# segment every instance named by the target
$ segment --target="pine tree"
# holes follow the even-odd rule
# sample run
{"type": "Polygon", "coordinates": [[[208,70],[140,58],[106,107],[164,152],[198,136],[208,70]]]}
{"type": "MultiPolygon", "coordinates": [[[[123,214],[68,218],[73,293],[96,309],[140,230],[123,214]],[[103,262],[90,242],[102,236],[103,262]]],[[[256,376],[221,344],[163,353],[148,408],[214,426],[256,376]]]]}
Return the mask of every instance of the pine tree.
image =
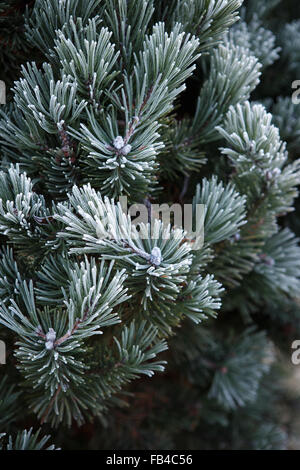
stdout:
{"type": "Polygon", "coordinates": [[[286,445],[286,433],[280,417],[283,399],[280,385],[279,348],[290,354],[290,337],[281,335],[283,326],[292,325],[293,335],[299,331],[300,250],[297,237],[297,219],[292,215],[300,181],[300,161],[298,157],[300,110],[291,104],[291,89],[286,77],[272,78],[285,63],[291,78],[296,81],[300,60],[293,45],[299,40],[299,25],[290,12],[284,29],[275,14],[283,8],[280,0],[184,0],[36,0],[20,11],[18,1],[5,2],[0,18],[5,27],[0,47],[0,62],[8,64],[1,79],[12,85],[6,105],[1,106],[0,137],[0,221],[1,241],[0,266],[0,339],[5,342],[7,354],[0,384],[0,445],[5,449],[85,448],[154,449],[281,449],[286,445]],[[169,224],[152,217],[155,203],[183,207],[190,203],[195,221],[198,207],[203,207],[203,244],[173,220],[169,224]],[[148,222],[133,223],[141,205],[146,208],[148,222]],[[125,213],[122,203],[124,196],[136,213],[125,213]],[[12,11],[18,11],[18,28],[11,27],[12,11]],[[5,33],[12,39],[3,43],[5,33]]]}

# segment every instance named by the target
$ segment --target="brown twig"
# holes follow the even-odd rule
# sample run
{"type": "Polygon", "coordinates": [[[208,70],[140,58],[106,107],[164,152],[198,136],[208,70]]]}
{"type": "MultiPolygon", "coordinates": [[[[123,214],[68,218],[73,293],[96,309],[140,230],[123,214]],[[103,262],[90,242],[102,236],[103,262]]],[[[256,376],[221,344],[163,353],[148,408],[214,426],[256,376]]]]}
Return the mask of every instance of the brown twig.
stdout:
{"type": "Polygon", "coordinates": [[[56,399],[61,391],[62,387],[59,385],[57,390],[55,394],[51,400],[41,420],[41,424],[44,424],[45,421],[56,399]]]}

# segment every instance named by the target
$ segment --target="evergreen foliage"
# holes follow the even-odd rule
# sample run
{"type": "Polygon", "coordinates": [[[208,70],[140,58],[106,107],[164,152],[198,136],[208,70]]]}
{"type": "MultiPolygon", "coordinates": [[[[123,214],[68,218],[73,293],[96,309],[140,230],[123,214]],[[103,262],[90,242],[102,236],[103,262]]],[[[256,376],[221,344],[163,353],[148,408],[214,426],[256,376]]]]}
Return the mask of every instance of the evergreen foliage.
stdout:
{"type": "Polygon", "coordinates": [[[280,347],[288,355],[292,337],[281,335],[283,325],[299,332],[300,251],[298,237],[300,230],[294,211],[300,182],[299,136],[300,130],[300,108],[292,103],[290,83],[300,77],[299,22],[289,10],[283,26],[278,14],[283,6],[281,1],[241,0],[34,0],[22,11],[17,0],[0,4],[0,63],[4,66],[2,79],[10,86],[7,105],[1,105],[0,136],[0,337],[7,345],[6,365],[0,365],[0,449],[110,448],[131,449],[280,449],[286,447],[287,435],[281,419],[278,360],[280,347]],[[190,204],[195,221],[199,204],[203,209],[203,244],[177,223],[175,214],[167,224],[163,217],[152,219],[154,203],[180,207],[190,204]],[[125,196],[137,215],[143,203],[148,217],[136,226],[133,213],[125,214],[122,200],[125,196]],[[272,78],[285,63],[288,77],[272,78]],[[93,430],[89,444],[85,439],[85,427],[93,430]]]}

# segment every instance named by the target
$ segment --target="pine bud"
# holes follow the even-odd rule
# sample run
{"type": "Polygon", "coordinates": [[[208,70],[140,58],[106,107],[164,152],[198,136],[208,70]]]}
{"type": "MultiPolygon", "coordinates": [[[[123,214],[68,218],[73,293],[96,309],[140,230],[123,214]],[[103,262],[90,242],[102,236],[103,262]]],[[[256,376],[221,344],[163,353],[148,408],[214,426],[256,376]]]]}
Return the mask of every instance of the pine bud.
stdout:
{"type": "Polygon", "coordinates": [[[269,257],[268,256],[265,260],[265,264],[271,267],[275,265],[275,262],[273,258],[269,257]]]}
{"type": "Polygon", "coordinates": [[[266,265],[271,267],[275,265],[275,260],[269,256],[265,254],[261,254],[260,256],[261,262],[265,264],[266,265]]]}
{"type": "Polygon", "coordinates": [[[280,169],[276,167],[277,168],[273,169],[273,177],[277,177],[281,174],[281,170],[280,169]]]}
{"type": "Polygon", "coordinates": [[[265,176],[267,180],[268,181],[272,180],[276,178],[281,174],[281,170],[277,167],[272,170],[267,170],[265,174],[265,176]]]}
{"type": "Polygon", "coordinates": [[[269,170],[267,170],[265,174],[266,180],[269,181],[272,179],[272,172],[269,170]]]}
{"type": "Polygon", "coordinates": [[[117,136],[114,140],[113,144],[114,146],[117,150],[121,150],[124,146],[124,141],[122,137],[121,136],[117,136]]]}
{"type": "Polygon", "coordinates": [[[54,342],[56,339],[56,331],[55,333],[54,329],[50,328],[48,334],[47,332],[46,337],[47,341],[49,341],[54,342]]]}
{"type": "Polygon", "coordinates": [[[121,150],[122,155],[126,155],[131,151],[132,147],[130,144],[128,144],[124,146],[121,150]]]}
{"type": "Polygon", "coordinates": [[[154,266],[159,266],[161,263],[163,259],[161,253],[161,251],[159,247],[154,247],[151,252],[150,260],[149,260],[151,264],[156,265],[154,266]]]}
{"type": "Polygon", "coordinates": [[[52,350],[54,347],[54,343],[51,341],[47,341],[45,344],[46,349],[48,350],[52,350]]]}

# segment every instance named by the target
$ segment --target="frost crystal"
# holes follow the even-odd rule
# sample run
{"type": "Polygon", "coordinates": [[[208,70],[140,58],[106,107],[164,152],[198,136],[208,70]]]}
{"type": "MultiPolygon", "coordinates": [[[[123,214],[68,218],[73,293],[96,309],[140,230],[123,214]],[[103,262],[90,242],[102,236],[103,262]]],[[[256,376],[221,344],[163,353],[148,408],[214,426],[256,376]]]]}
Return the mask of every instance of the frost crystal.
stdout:
{"type": "Polygon", "coordinates": [[[53,328],[49,328],[49,330],[47,334],[46,335],[46,340],[45,346],[47,350],[51,350],[54,349],[54,343],[56,339],[56,333],[54,329],[53,328]]]}
{"type": "Polygon", "coordinates": [[[124,146],[124,141],[122,137],[121,136],[117,136],[114,140],[113,144],[114,146],[117,150],[121,150],[124,146]]]}
{"type": "Polygon", "coordinates": [[[47,332],[46,337],[47,341],[49,341],[54,342],[56,338],[56,331],[55,333],[54,329],[50,328],[48,334],[47,332]]]}
{"type": "Polygon", "coordinates": [[[151,252],[150,261],[150,263],[156,266],[159,266],[161,263],[163,259],[161,253],[161,251],[159,247],[154,247],[151,252]]]}
{"type": "Polygon", "coordinates": [[[47,341],[45,344],[46,349],[48,350],[52,350],[54,347],[54,343],[51,341],[47,341]]]}
{"type": "Polygon", "coordinates": [[[129,144],[128,144],[124,146],[121,150],[122,155],[127,155],[131,150],[132,146],[129,144]]]}

